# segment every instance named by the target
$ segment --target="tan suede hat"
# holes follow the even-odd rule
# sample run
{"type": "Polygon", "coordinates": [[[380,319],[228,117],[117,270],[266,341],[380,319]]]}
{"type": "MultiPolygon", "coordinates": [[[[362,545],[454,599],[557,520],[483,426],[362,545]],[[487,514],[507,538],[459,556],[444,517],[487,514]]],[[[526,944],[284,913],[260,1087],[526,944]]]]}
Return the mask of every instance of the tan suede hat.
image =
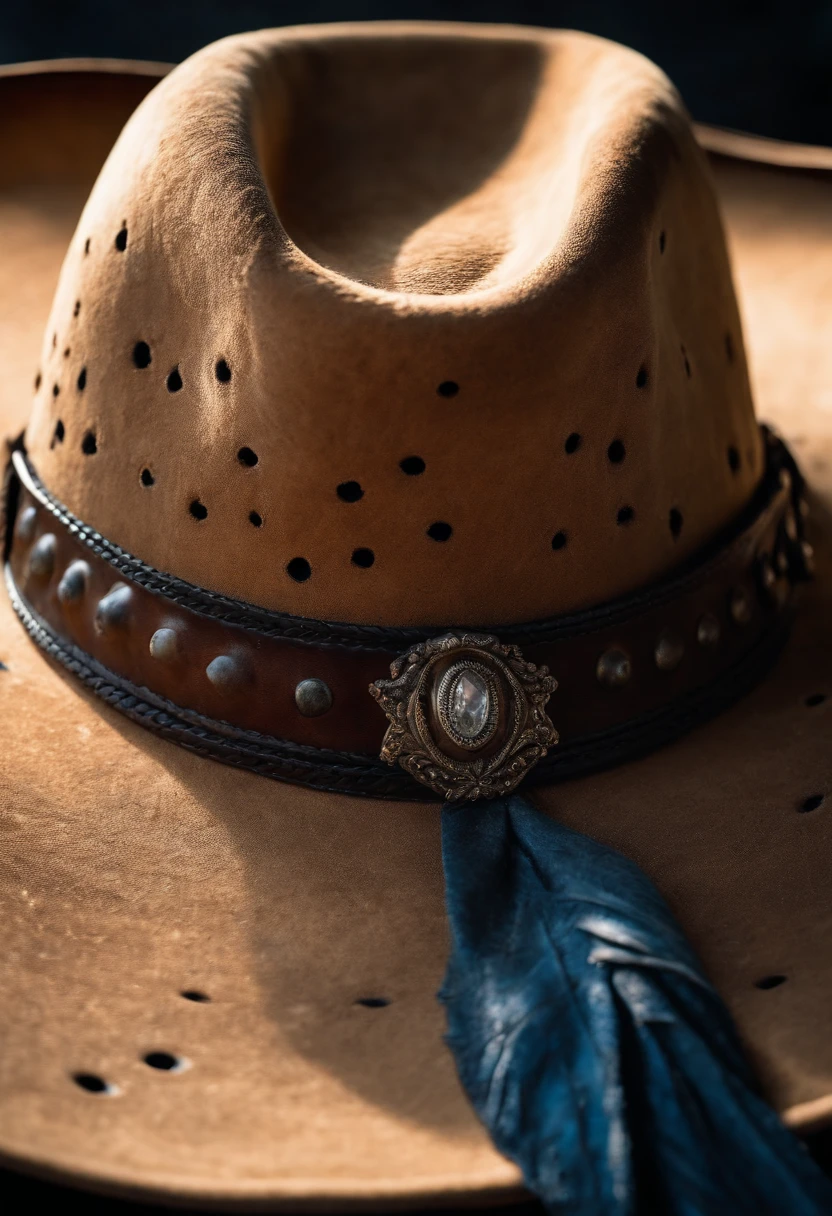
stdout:
{"type": "Polygon", "coordinates": [[[832,153],[713,132],[695,133],[662,72],[632,51],[576,33],[475,26],[359,25],[270,31],[218,42],[169,73],[159,65],[56,63],[4,70],[0,138],[0,412],[15,457],[8,483],[7,594],[0,605],[0,754],[2,758],[0,1156],[7,1165],[124,1196],[226,1207],[366,1208],[511,1198],[519,1173],[494,1150],[457,1083],[436,995],[448,952],[439,838],[438,802],[521,779],[536,806],[635,859],[668,899],[735,1018],[770,1101],[798,1131],[822,1126],[832,1111],[830,814],[832,681],[832,351],[825,332],[832,298],[832,153]],[[434,756],[437,723],[395,716],[431,662],[433,638],[487,625],[501,641],[472,640],[485,686],[517,710],[524,734],[504,739],[474,781],[463,728],[434,756]],[[777,439],[758,430],[757,418],[783,434],[810,485],[805,511],[777,439]],[[399,655],[398,679],[376,690],[392,726],[367,690],[399,655]],[[812,545],[815,579],[791,589],[812,545]],[[543,658],[560,687],[541,686],[543,658]]]}

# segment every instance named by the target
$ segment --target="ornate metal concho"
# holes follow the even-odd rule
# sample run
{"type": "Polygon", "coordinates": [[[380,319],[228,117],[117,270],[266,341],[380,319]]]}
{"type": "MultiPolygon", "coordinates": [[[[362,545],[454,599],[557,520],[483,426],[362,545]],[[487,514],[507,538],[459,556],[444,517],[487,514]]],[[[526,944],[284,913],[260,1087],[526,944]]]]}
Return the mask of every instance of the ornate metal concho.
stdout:
{"type": "Polygon", "coordinates": [[[405,771],[450,802],[499,796],[511,791],[559,738],[544,708],[557,684],[546,668],[524,660],[518,646],[501,644],[494,636],[462,633],[447,635],[419,644],[391,664],[391,680],[376,680],[369,690],[391,721],[383,741],[380,757],[391,765],[398,763],[405,771]]]}

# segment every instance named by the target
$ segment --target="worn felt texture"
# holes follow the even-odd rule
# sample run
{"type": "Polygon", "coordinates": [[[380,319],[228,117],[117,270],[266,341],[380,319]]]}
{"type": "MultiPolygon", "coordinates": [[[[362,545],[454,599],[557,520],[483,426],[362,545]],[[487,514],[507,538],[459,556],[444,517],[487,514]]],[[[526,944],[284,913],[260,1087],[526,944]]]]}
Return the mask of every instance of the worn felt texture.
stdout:
{"type": "MultiPolygon", "coordinates": [[[[448,952],[438,808],[323,795],[228,770],[153,739],[78,690],[42,658],[0,596],[0,946],[5,958],[1,1005],[0,1152],[4,1161],[121,1193],[224,1205],[268,1205],[301,1198],[307,1205],[449,1202],[516,1194],[518,1172],[492,1148],[454,1075],[436,999],[448,952]],[[154,1070],[143,1061],[148,1052],[167,1051],[191,1063],[177,1073],[154,1070]],[[89,1072],[120,1089],[97,1096],[77,1087],[72,1075],[89,1072]],[[179,994],[192,988],[212,997],[190,1002],[179,994]]],[[[740,705],[678,743],[638,763],[534,794],[534,802],[560,820],[633,858],[659,886],[735,1019],[768,1098],[795,1126],[818,1126],[832,1114],[832,1044],[826,1010],[832,997],[827,945],[832,925],[829,889],[832,657],[827,639],[832,606],[832,350],[823,332],[832,296],[832,181],[719,157],[711,165],[728,228],[758,416],[782,426],[813,488],[812,520],[820,575],[806,590],[792,641],[771,676],[740,705]]],[[[74,300],[61,298],[57,351],[67,368],[58,381],[60,410],[39,398],[38,417],[65,418],[64,448],[37,439],[51,472],[89,501],[105,489],[112,522],[138,529],[151,546],[177,545],[177,574],[190,575],[210,555],[229,577],[262,577],[263,600],[282,587],[286,606],[305,612],[244,517],[258,503],[239,488],[263,484],[279,497],[285,476],[307,502],[295,519],[317,529],[327,493],[343,512],[329,517],[326,547],[338,577],[309,580],[358,619],[403,619],[459,598],[468,618],[484,585],[496,597],[535,596],[537,575],[522,581],[493,561],[488,531],[442,560],[460,581],[444,587],[433,553],[452,551],[421,535],[433,521],[515,477],[512,512],[555,499],[560,478],[573,477],[565,502],[593,528],[625,483],[658,509],[671,505],[658,493],[670,466],[680,469],[657,397],[640,417],[643,436],[614,469],[605,454],[613,433],[596,403],[583,416],[582,475],[570,473],[562,442],[591,394],[605,330],[575,322],[564,345],[537,359],[537,343],[502,348],[506,365],[499,404],[494,400],[481,420],[496,423],[475,473],[443,474],[443,497],[427,481],[430,454],[458,470],[478,431],[446,426],[447,410],[463,405],[464,379],[456,398],[439,398],[437,383],[456,376],[460,363],[431,365],[425,398],[436,404],[418,415],[381,412],[369,353],[366,384],[359,398],[345,370],[332,370],[337,333],[323,332],[314,375],[337,380],[316,425],[325,426],[331,455],[316,463],[321,448],[309,445],[307,477],[292,439],[292,465],[236,464],[237,446],[254,442],[242,419],[271,444],[266,418],[287,408],[279,393],[222,398],[214,394],[234,386],[242,365],[226,350],[233,379],[213,380],[216,328],[235,297],[220,294],[208,328],[189,321],[181,333],[202,353],[200,392],[191,394],[179,343],[180,308],[163,312],[164,332],[176,338],[144,371],[131,367],[133,343],[165,340],[132,329],[118,347],[106,299],[83,292],[98,321],[77,346],[71,327],[74,300]],[[170,462],[151,495],[180,469],[204,470],[227,507],[208,551],[177,498],[137,496],[142,455],[107,448],[111,422],[127,435],[138,408],[149,409],[151,454],[170,462]],[[543,408],[525,421],[526,398],[508,373],[513,349],[540,394],[549,393],[554,473],[542,498],[527,465],[510,454],[515,430],[543,426],[543,408]],[[368,507],[379,538],[406,537],[417,589],[405,579],[352,583],[349,551],[367,540],[349,511],[368,507]],[[381,481],[336,459],[340,444],[352,454],[385,449],[385,491],[381,481]],[[585,379],[566,393],[552,380],[573,346],[586,344],[585,379]],[[364,498],[351,505],[333,492],[347,477],[363,480],[364,498]],[[426,474],[408,477],[397,468],[403,455],[423,455],[426,474]],[[102,427],[95,457],[80,451],[85,427],[102,427]],[[213,437],[192,460],[188,443],[203,423],[213,437]],[[180,359],[183,389],[169,394],[164,379],[180,359]],[[76,390],[83,355],[91,390],[76,390]],[[352,412],[338,414],[342,391],[352,412]]],[[[145,76],[52,72],[0,77],[0,409],[8,435],[25,426],[36,372],[59,365],[47,330],[47,364],[41,346],[63,249],[115,131],[149,84],[145,76]]],[[[570,597],[574,580],[599,593],[630,571],[619,552],[634,536],[638,552],[664,568],[677,550],[655,532],[656,554],[635,532],[613,527],[608,548],[576,545],[574,566],[547,584],[545,604],[570,597]]],[[[686,502],[685,527],[702,511],[729,510],[733,483],[717,460],[686,502]]],[[[727,389],[697,397],[699,426],[719,428],[747,415],[727,389]]],[[[693,393],[718,349],[685,344],[693,373],[674,367],[693,393]]],[[[124,257],[105,227],[94,281],[106,286],[104,244],[113,259],[124,257]]],[[[698,164],[675,109],[666,118],[680,139],[686,165],[698,164]]],[[[154,198],[154,230],[164,240],[165,220],[176,199],[154,198]]],[[[742,380],[742,343],[718,367],[742,380]]],[[[715,252],[703,185],[708,266],[722,263],[715,252]]],[[[668,274],[685,297],[692,281],[682,265],[668,274]]],[[[571,549],[541,554],[540,579],[571,549]]],[[[453,349],[475,374],[477,343],[453,349]]],[[[421,346],[390,389],[404,385],[404,372],[423,369],[421,346]]],[[[130,291],[112,293],[110,307],[131,309],[130,291]]],[[[143,253],[122,273],[139,283],[143,253]]],[[[80,246],[70,248],[70,274],[76,275],[80,246]]],[[[667,378],[669,409],[680,386],[667,378]]],[[[672,267],[673,228],[663,255],[672,267]]]]}

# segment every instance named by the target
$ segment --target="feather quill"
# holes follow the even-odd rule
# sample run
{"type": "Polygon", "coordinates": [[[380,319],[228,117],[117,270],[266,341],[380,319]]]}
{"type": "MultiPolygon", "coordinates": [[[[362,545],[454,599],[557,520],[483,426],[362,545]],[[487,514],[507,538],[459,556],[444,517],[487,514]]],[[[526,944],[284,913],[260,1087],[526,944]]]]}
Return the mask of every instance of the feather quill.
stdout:
{"type": "Polygon", "coordinates": [[[729,1015],[659,893],[639,868],[616,852],[556,823],[518,796],[465,807],[447,806],[442,811],[442,843],[452,947],[440,998],[446,1006],[449,1042],[463,1087],[498,1149],[521,1168],[527,1186],[551,1212],[580,1216],[719,1216],[726,1214],[809,1216],[832,1212],[832,1184],[757,1093],[729,1015]]]}

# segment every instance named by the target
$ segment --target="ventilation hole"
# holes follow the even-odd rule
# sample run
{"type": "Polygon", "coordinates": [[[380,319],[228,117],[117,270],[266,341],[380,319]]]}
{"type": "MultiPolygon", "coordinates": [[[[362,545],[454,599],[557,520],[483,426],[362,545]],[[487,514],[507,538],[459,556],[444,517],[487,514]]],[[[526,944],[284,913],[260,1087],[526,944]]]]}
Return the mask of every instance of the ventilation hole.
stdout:
{"type": "Polygon", "coordinates": [[[38,372],[35,378],[34,385],[35,391],[39,390],[41,386],[42,380],[42,376],[40,372],[38,372]]]}
{"type": "Polygon", "coordinates": [[[143,1058],[144,1062],[151,1068],[162,1071],[173,1071],[181,1066],[181,1060],[170,1053],[162,1051],[154,1051],[146,1054],[143,1058]]]}
{"type": "Polygon", "coordinates": [[[215,371],[216,379],[222,383],[228,383],[231,379],[231,370],[225,359],[221,359],[216,362],[215,371]]]}
{"type": "Polygon", "coordinates": [[[556,551],[564,548],[567,543],[567,534],[563,531],[558,531],[553,537],[551,543],[552,549],[556,551]]]}
{"type": "Polygon", "coordinates": [[[383,1008],[389,1006],[391,1003],[390,999],[383,997],[367,997],[358,999],[353,1003],[366,1008],[383,1008]]]}
{"type": "Polygon", "coordinates": [[[639,389],[645,387],[648,381],[648,373],[646,365],[642,365],[639,370],[636,377],[636,385],[639,389]]]}
{"type": "Polygon", "coordinates": [[[441,397],[450,398],[456,396],[459,391],[459,384],[453,381],[449,380],[439,384],[436,391],[441,397]]]}
{"type": "Polygon", "coordinates": [[[817,693],[807,696],[804,703],[808,708],[816,707],[824,703],[827,698],[826,694],[820,693],[817,693]]]}
{"type": "Polygon", "coordinates": [[[727,457],[729,466],[732,472],[735,473],[739,471],[741,462],[739,450],[733,444],[727,448],[727,457]]]}
{"type": "Polygon", "coordinates": [[[52,393],[54,398],[57,398],[60,392],[60,387],[57,383],[53,384],[52,393]]]}
{"type": "Polygon", "coordinates": [[[351,560],[353,564],[362,568],[370,568],[374,563],[375,558],[374,553],[371,549],[361,547],[354,550],[352,554],[351,560]]]}
{"type": "Polygon", "coordinates": [[[137,369],[145,369],[151,364],[151,353],[149,345],[144,341],[140,341],[135,344],[133,351],[133,361],[137,369]]]}
{"type": "Polygon", "coordinates": [[[77,378],[77,387],[79,391],[84,391],[87,380],[87,374],[86,367],[82,367],[77,378]]]}
{"type": "Polygon", "coordinates": [[[56,444],[62,443],[65,437],[65,428],[63,422],[59,419],[56,423],[53,434],[51,445],[53,449],[56,444]]]}
{"type": "Polygon", "coordinates": [[[805,798],[800,805],[798,810],[803,813],[811,812],[817,810],[823,803],[825,799],[825,794],[814,794],[805,798]]]}
{"type": "Polygon", "coordinates": [[[565,452],[570,455],[575,453],[581,447],[582,438],[580,434],[576,432],[572,432],[567,438],[564,445],[565,452]]]}
{"type": "Polygon", "coordinates": [[[399,466],[404,473],[409,476],[415,476],[420,475],[424,472],[426,467],[425,462],[420,456],[410,456],[401,460],[399,466]]]}
{"type": "Polygon", "coordinates": [[[94,455],[97,451],[97,441],[95,433],[91,429],[84,434],[81,446],[82,452],[86,455],[94,455]]]}
{"type": "Polygon", "coordinates": [[[5,662],[4,662],[0,660],[0,671],[8,671],[9,669],[5,662]]]}
{"type": "Polygon", "coordinates": [[[239,449],[237,453],[237,458],[240,463],[247,467],[253,467],[257,465],[259,460],[258,455],[249,447],[245,446],[239,449]]]}
{"type": "Polygon", "coordinates": [[[635,514],[634,508],[630,506],[623,506],[617,513],[617,522],[619,526],[629,525],[634,520],[635,514]]]}
{"type": "Polygon", "coordinates": [[[120,252],[122,252],[126,249],[128,237],[128,232],[126,226],[122,226],[115,238],[115,248],[120,252]]]}
{"type": "Polygon", "coordinates": [[[155,479],[149,468],[146,467],[141,470],[140,478],[142,485],[146,487],[150,487],[154,485],[155,479]]]}
{"type": "Polygon", "coordinates": [[[621,440],[615,440],[609,445],[607,453],[609,461],[614,464],[619,464],[625,459],[626,451],[624,444],[621,440]]]}
{"type": "Polygon", "coordinates": [[[73,316],[77,318],[79,316],[81,308],[81,300],[76,300],[73,310],[73,316]]]}
{"type": "Polygon", "coordinates": [[[735,353],[733,339],[730,332],[726,332],[724,340],[726,356],[729,363],[734,363],[735,353]]]}
{"type": "Polygon", "coordinates": [[[778,987],[787,981],[787,976],[779,974],[775,974],[763,977],[755,982],[755,987],[762,990],[769,990],[778,987]]]}
{"type": "Polygon", "coordinates": [[[258,528],[262,526],[263,521],[261,515],[255,511],[251,511],[248,517],[250,522],[253,526],[258,528]]]}
{"type": "Polygon", "coordinates": [[[176,366],[169,374],[166,381],[167,390],[171,393],[175,393],[181,390],[183,385],[181,374],[176,366]]]}
{"type": "Polygon", "coordinates": [[[677,508],[672,508],[669,513],[669,525],[670,531],[675,540],[680,535],[683,525],[683,517],[681,511],[677,508]]]}
{"type": "Polygon", "coordinates": [[[199,990],[189,990],[181,991],[182,998],[195,1003],[210,1003],[211,999],[209,995],[199,990]]]}
{"type": "Polygon", "coordinates": [[[336,488],[336,493],[341,500],[348,503],[356,502],[362,498],[364,491],[357,481],[352,480],[339,484],[336,488]]]}
{"type": "Polygon", "coordinates": [[[94,1074],[88,1073],[77,1073],[72,1075],[72,1080],[82,1089],[89,1093],[96,1094],[104,1094],[112,1092],[111,1087],[104,1079],[94,1074]]]}
{"type": "Polygon", "coordinates": [[[207,518],[208,511],[204,504],[198,499],[194,499],[189,505],[189,511],[193,518],[194,518],[201,522],[207,518]]]}
{"type": "Polygon", "coordinates": [[[436,521],[427,528],[427,534],[431,539],[441,542],[445,542],[451,537],[453,530],[451,525],[443,521],[436,521]]]}
{"type": "Polygon", "coordinates": [[[84,249],[84,256],[88,255],[90,251],[91,242],[91,238],[88,237],[85,242],[84,249]]]}
{"type": "Polygon", "coordinates": [[[666,234],[665,230],[662,230],[659,235],[659,249],[662,255],[665,251],[666,247],[666,234]]]}
{"type": "Polygon", "coordinates": [[[295,557],[286,565],[286,570],[290,577],[295,581],[302,582],[308,580],[311,575],[311,567],[307,559],[300,557],[295,557]]]}
{"type": "Polygon", "coordinates": [[[68,358],[71,354],[71,349],[72,348],[69,347],[65,348],[63,353],[64,357],[64,358],[68,358]]]}

